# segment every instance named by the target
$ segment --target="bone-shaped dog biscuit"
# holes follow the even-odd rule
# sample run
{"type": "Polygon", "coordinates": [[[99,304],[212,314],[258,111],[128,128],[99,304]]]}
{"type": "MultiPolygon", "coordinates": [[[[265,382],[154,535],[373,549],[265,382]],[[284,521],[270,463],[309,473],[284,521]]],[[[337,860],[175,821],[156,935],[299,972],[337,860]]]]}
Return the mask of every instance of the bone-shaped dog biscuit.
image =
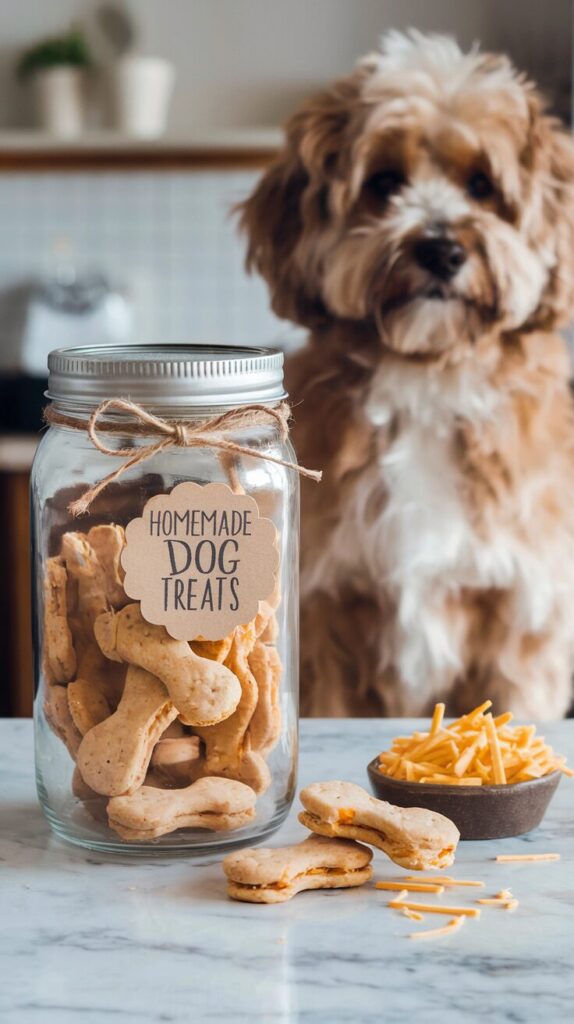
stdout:
{"type": "Polygon", "coordinates": [[[274,615],[274,609],[268,601],[263,600],[259,602],[258,612],[253,622],[254,629],[256,638],[259,638],[265,632],[270,621],[274,615]]]}
{"type": "Polygon", "coordinates": [[[73,722],[82,736],[111,715],[111,708],[105,696],[96,685],[84,678],[80,677],[68,684],[67,691],[68,705],[73,722]]]}
{"type": "Polygon", "coordinates": [[[233,639],[233,632],[226,637],[219,640],[211,641],[198,639],[191,642],[190,645],[194,653],[200,657],[223,663],[228,655],[233,639]]]}
{"type": "Polygon", "coordinates": [[[251,644],[251,638],[245,639],[245,635],[239,632],[233,639],[230,651],[225,663],[239,681],[241,689],[241,696],[234,713],[223,721],[215,725],[196,729],[197,733],[206,741],[206,759],[212,767],[226,766],[228,762],[238,760],[242,747],[245,734],[257,702],[257,684],[249,668],[245,646],[251,644]]]}
{"type": "Polygon", "coordinates": [[[76,727],[69,710],[67,688],[57,683],[46,687],[44,695],[44,712],[46,720],[51,729],[65,745],[71,757],[75,760],[82,740],[82,735],[76,727]]]}
{"type": "Polygon", "coordinates": [[[110,604],[108,600],[105,574],[91,545],[85,535],[79,532],[69,532],[62,535],[61,552],[69,576],[76,581],[78,598],[75,616],[91,628],[98,616],[109,610],[110,604]]]}
{"type": "Polygon", "coordinates": [[[401,808],[371,796],[359,786],[349,782],[332,781],[315,783],[302,790],[300,798],[305,810],[299,814],[299,821],[312,831],[325,836],[340,836],[360,841],[381,849],[396,863],[410,870],[422,870],[447,867],[452,864],[460,834],[453,822],[441,814],[421,808],[401,808]]]}
{"type": "Polygon", "coordinates": [[[183,789],[165,790],[144,786],[130,796],[116,797],[108,802],[108,818],[110,826],[125,840],[149,840],[182,828],[203,828],[215,831],[227,831],[240,828],[252,820],[255,814],[255,793],[242,783],[221,778],[203,778],[183,789]]]}
{"type": "Polygon", "coordinates": [[[205,777],[214,776],[239,781],[248,786],[259,796],[263,794],[270,787],[272,779],[270,770],[263,756],[258,752],[244,749],[239,758],[230,763],[220,762],[218,768],[210,767],[206,758],[202,757],[196,762],[190,764],[190,775],[192,781],[205,777]]]}
{"type": "Polygon", "coordinates": [[[74,648],[72,635],[67,618],[67,592],[68,576],[62,559],[55,557],[47,559],[44,583],[44,666],[49,682],[65,683],[74,677],[76,669],[76,654],[74,648]]]}
{"type": "Polygon", "coordinates": [[[109,660],[102,653],[93,634],[93,628],[74,620],[72,624],[72,632],[77,659],[77,677],[89,681],[92,687],[106,699],[111,711],[115,711],[122,695],[126,673],[126,666],[109,660]]]}
{"type": "Polygon", "coordinates": [[[275,644],[278,637],[279,631],[278,621],[275,612],[272,613],[259,635],[259,639],[264,643],[269,644],[275,644]]]}
{"type": "Polygon", "coordinates": [[[248,733],[252,749],[267,757],[278,741],[281,730],[281,712],[279,702],[279,686],[282,670],[282,666],[276,649],[257,640],[248,660],[250,669],[257,683],[258,693],[257,703],[248,728],[248,733]]]}
{"type": "Polygon", "coordinates": [[[87,539],[96,556],[103,573],[104,586],[108,602],[114,608],[118,609],[128,604],[130,600],[123,588],[125,574],[120,561],[122,551],[125,544],[125,532],[121,526],[109,524],[92,527],[88,532],[87,539]]]}
{"type": "Polygon", "coordinates": [[[94,552],[85,535],[80,532],[68,532],[62,535],[61,546],[61,555],[65,562],[68,573],[74,577],[92,578],[96,575],[97,563],[94,552]]]}
{"type": "Polygon", "coordinates": [[[201,756],[201,742],[199,736],[183,736],[179,738],[165,738],[165,733],[155,746],[151,760],[151,766],[157,776],[170,786],[189,785],[193,778],[193,769],[197,764],[201,756]]]}
{"type": "Polygon", "coordinates": [[[216,726],[196,730],[205,742],[205,758],[196,766],[192,766],[192,778],[214,775],[238,780],[246,784],[260,796],[271,785],[271,774],[263,756],[259,751],[253,750],[247,731],[257,705],[258,695],[257,683],[247,660],[257,641],[257,618],[233,631],[231,648],[225,662],[238,678],[242,689],[242,695],[236,711],[230,718],[216,726]]]}
{"type": "Polygon", "coordinates": [[[88,786],[98,793],[110,796],[133,793],[143,783],[155,744],[169,724],[177,715],[177,710],[170,700],[166,689],[159,679],[137,666],[129,666],[124,691],[116,712],[91,730],[84,736],[78,752],[78,764],[82,777],[88,786]]]}
{"type": "Polygon", "coordinates": [[[101,649],[107,657],[137,665],[156,675],[165,685],[184,723],[191,725],[211,725],[229,717],[238,705],[241,695],[241,685],[232,671],[224,665],[197,656],[186,642],[173,639],[162,626],[150,624],[143,619],[139,604],[130,604],[117,613],[108,613],[99,617],[95,623],[94,632],[101,649]]]}
{"type": "Polygon", "coordinates": [[[61,552],[69,574],[76,582],[78,598],[77,603],[77,611],[92,627],[96,617],[112,608],[121,608],[130,601],[123,588],[124,573],[120,563],[121,552],[125,544],[125,535],[122,527],[111,525],[100,525],[92,528],[87,535],[79,532],[69,532],[63,535],[61,545],[61,552]]]}
{"type": "Polygon", "coordinates": [[[225,663],[238,679],[241,686],[241,697],[234,713],[224,721],[214,726],[196,728],[197,733],[205,742],[205,759],[201,768],[202,775],[219,775],[240,780],[260,794],[270,785],[270,774],[263,758],[255,751],[251,751],[246,738],[247,730],[257,703],[258,693],[256,681],[249,667],[248,654],[255,642],[254,630],[251,624],[236,630],[230,651],[225,663]]]}
{"type": "Polygon", "coordinates": [[[227,856],[222,865],[228,880],[228,896],[237,900],[260,903],[274,903],[285,902],[300,892],[311,889],[352,887],[362,885],[372,877],[372,851],[352,841],[311,836],[299,844],[282,848],[269,849],[265,848],[245,849],[227,856]]]}

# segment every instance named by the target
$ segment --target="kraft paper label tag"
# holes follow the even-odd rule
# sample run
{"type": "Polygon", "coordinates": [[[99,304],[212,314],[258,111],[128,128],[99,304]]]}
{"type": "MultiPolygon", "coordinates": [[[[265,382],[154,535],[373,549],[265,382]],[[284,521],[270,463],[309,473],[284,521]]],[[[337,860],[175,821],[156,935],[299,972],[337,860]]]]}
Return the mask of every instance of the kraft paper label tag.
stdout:
{"type": "Polygon", "coordinates": [[[277,531],[272,521],[259,515],[257,503],[250,496],[234,494],[227,485],[219,483],[203,485],[186,482],[176,486],[171,492],[154,496],[145,505],[142,516],[132,520],[126,527],[126,545],[122,553],[122,563],[125,573],[124,588],[128,596],[141,602],[141,613],[148,622],[163,625],[174,639],[191,640],[197,637],[213,640],[224,638],[236,627],[252,620],[258,612],[258,603],[273,593],[278,565],[277,531]]]}

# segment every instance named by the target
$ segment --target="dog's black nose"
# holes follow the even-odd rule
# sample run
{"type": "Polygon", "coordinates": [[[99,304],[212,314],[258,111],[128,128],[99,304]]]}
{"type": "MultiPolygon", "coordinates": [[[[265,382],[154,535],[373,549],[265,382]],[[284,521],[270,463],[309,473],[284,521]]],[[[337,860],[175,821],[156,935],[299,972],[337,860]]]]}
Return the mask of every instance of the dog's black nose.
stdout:
{"type": "Polygon", "coordinates": [[[448,281],[452,279],[464,263],[467,257],[466,251],[460,243],[442,236],[428,236],[418,240],[414,247],[414,256],[418,265],[429,272],[442,281],[448,281]]]}

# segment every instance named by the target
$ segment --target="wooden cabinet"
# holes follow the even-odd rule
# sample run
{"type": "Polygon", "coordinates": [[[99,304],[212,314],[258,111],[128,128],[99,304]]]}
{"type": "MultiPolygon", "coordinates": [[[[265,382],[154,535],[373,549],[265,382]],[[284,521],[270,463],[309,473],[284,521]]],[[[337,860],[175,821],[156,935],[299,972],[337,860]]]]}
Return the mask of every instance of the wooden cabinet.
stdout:
{"type": "Polygon", "coordinates": [[[0,562],[2,582],[0,589],[0,656],[3,673],[3,684],[0,688],[0,715],[15,716],[29,716],[32,712],[33,686],[33,660],[31,622],[31,612],[29,502],[29,471],[37,440],[30,438],[5,438],[0,438],[0,562]]]}

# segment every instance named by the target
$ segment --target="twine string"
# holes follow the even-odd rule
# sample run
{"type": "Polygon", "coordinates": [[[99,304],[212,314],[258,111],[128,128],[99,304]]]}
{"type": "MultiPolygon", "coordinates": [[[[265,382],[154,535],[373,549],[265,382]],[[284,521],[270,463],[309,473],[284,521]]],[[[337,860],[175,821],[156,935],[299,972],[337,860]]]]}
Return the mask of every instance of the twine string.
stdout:
{"type": "Polygon", "coordinates": [[[239,444],[226,435],[234,431],[251,427],[276,425],[283,443],[288,439],[290,407],[284,402],[275,407],[257,404],[232,409],[215,417],[199,421],[169,421],[154,415],[139,405],[126,399],[107,399],[92,412],[88,420],[69,416],[56,410],[52,404],[44,410],[45,421],[50,425],[56,425],[86,432],[95,448],[107,456],[125,458],[123,463],[68,505],[68,510],[73,517],[86,513],[97,496],[130,469],[164,450],[174,447],[190,448],[209,447],[225,452],[257,458],[293,470],[303,477],[319,482],[322,475],[320,471],[311,470],[255,447],[239,444]],[[112,447],[102,439],[102,434],[142,437],[158,437],[156,442],[135,449],[131,447],[112,447]],[[108,411],[125,415],[130,418],[122,423],[103,419],[108,411]]]}

